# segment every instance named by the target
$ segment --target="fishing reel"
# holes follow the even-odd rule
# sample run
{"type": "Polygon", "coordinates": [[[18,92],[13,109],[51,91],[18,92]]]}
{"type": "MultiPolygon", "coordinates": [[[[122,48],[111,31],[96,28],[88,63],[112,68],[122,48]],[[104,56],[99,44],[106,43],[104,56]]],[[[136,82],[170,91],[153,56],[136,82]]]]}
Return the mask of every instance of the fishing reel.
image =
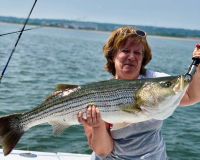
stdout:
{"type": "MultiPolygon", "coordinates": [[[[187,74],[186,72],[185,77],[189,80],[191,80],[193,75],[195,74],[197,66],[200,64],[200,58],[193,57],[192,59],[193,61],[189,68],[187,74]]],[[[200,48],[200,44],[197,44],[196,46],[199,50],[200,48]]]]}

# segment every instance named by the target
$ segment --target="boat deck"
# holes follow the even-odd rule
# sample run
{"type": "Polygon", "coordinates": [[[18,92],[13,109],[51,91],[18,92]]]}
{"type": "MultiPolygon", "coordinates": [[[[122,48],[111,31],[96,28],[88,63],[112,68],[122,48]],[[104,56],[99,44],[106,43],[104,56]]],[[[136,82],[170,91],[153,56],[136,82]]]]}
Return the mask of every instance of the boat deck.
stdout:
{"type": "Polygon", "coordinates": [[[3,150],[1,148],[0,151],[0,160],[90,160],[91,155],[83,154],[65,153],[57,153],[45,152],[29,151],[17,150],[13,150],[8,156],[4,156],[3,154],[3,150]]]}

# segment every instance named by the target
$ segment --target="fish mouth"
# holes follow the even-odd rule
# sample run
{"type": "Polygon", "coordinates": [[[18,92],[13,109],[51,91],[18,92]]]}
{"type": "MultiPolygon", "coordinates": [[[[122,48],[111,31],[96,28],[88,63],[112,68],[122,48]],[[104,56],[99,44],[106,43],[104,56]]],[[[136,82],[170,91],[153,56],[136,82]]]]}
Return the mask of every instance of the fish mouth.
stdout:
{"type": "Polygon", "coordinates": [[[175,85],[173,89],[174,92],[176,93],[184,91],[187,86],[188,86],[189,82],[182,74],[181,76],[179,76],[175,85]]]}

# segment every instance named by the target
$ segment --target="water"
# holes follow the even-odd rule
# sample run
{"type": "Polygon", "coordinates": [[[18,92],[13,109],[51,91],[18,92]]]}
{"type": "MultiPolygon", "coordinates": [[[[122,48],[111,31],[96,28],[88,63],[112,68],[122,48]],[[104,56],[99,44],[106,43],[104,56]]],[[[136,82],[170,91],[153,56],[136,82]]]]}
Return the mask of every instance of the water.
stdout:
{"type": "MultiPolygon", "coordinates": [[[[109,74],[104,71],[105,60],[102,51],[103,44],[107,39],[110,33],[102,32],[84,31],[53,28],[43,28],[30,31],[24,33],[14,54],[0,87],[0,115],[4,115],[23,111],[27,111],[33,108],[42,102],[54,89],[57,83],[80,84],[112,78],[109,74]]],[[[200,113],[200,105],[198,104],[192,107],[184,108],[178,108],[171,118],[166,120],[162,131],[167,145],[167,152],[171,160],[196,160],[200,155],[200,127],[198,127],[200,120],[199,111],[200,113]]],[[[63,135],[56,137],[52,135],[52,128],[48,125],[34,127],[26,132],[16,147],[17,149],[56,152],[91,153],[86,140],[82,126],[73,126],[65,130],[63,135]]],[[[148,68],[158,71],[165,72],[172,75],[185,74],[191,62],[191,56],[194,46],[199,41],[188,39],[173,39],[154,37],[150,36],[148,38],[153,51],[154,57],[148,68]]],[[[10,36],[0,37],[0,70],[1,72],[18,35],[8,35],[10,36]]],[[[16,30],[22,27],[18,25],[4,24],[0,24],[0,34],[16,30]]]]}

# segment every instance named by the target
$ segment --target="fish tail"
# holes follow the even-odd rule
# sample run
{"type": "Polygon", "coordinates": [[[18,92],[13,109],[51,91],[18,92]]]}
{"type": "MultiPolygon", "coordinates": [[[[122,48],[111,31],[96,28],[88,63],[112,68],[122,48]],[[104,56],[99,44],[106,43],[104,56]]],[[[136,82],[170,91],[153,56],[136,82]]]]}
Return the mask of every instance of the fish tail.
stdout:
{"type": "Polygon", "coordinates": [[[23,114],[15,114],[11,115],[3,117],[0,118],[0,144],[2,145],[3,151],[5,156],[9,154],[16,145],[19,140],[23,134],[24,133],[23,128],[20,123],[20,119],[22,115],[23,114]]]}

